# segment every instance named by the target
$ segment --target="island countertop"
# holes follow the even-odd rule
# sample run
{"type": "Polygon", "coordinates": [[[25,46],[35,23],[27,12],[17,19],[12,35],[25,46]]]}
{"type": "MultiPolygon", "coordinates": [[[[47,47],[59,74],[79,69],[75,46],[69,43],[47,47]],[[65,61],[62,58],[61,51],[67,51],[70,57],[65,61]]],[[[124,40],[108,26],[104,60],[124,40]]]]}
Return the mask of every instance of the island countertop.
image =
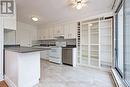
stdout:
{"type": "Polygon", "coordinates": [[[35,52],[39,51],[50,50],[50,48],[36,48],[30,47],[16,46],[17,47],[14,46],[12,47],[5,47],[5,50],[16,52],[20,53],[24,53],[35,52]]]}

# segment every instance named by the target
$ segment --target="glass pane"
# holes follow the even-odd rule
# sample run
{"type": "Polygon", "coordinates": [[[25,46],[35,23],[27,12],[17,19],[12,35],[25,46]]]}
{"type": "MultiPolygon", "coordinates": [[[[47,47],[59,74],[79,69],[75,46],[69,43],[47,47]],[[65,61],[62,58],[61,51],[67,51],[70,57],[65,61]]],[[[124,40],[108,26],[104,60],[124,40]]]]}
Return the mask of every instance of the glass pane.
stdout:
{"type": "Polygon", "coordinates": [[[118,33],[117,31],[118,35],[117,41],[118,45],[118,49],[117,47],[118,51],[118,60],[117,67],[118,67],[120,72],[123,73],[123,7],[122,7],[119,12],[118,15],[118,27],[117,25],[118,29],[118,33]]]}
{"type": "Polygon", "coordinates": [[[97,45],[98,46],[94,45],[91,45],[90,49],[91,48],[90,54],[91,53],[90,61],[91,65],[95,66],[99,66],[99,46],[97,45]]]}
{"type": "Polygon", "coordinates": [[[87,65],[88,65],[88,46],[86,45],[83,46],[82,44],[82,64],[87,65]]]}
{"type": "Polygon", "coordinates": [[[98,22],[90,24],[89,23],[90,31],[90,44],[96,45],[94,44],[99,44],[99,38],[98,40],[99,36],[99,28],[98,24],[99,26],[98,22]]]}
{"type": "Polygon", "coordinates": [[[81,63],[84,65],[88,65],[88,60],[89,62],[88,57],[88,24],[83,24],[85,25],[82,25],[81,38],[81,48],[82,46],[81,52],[82,50],[81,57],[82,55],[81,59],[81,63]]]}
{"type": "Polygon", "coordinates": [[[127,81],[130,87],[130,0],[126,0],[125,11],[125,78],[127,81]]]}

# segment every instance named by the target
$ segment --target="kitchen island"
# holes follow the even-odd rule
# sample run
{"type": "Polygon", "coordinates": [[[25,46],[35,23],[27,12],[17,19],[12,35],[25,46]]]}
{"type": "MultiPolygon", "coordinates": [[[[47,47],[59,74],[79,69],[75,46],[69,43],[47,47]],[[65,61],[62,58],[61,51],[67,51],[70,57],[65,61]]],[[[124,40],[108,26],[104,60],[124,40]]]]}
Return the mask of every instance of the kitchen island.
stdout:
{"type": "Polygon", "coordinates": [[[9,47],[5,48],[5,80],[9,86],[10,87],[32,87],[37,84],[39,83],[40,75],[40,51],[49,50],[46,48],[39,48],[23,47],[9,47]]]}

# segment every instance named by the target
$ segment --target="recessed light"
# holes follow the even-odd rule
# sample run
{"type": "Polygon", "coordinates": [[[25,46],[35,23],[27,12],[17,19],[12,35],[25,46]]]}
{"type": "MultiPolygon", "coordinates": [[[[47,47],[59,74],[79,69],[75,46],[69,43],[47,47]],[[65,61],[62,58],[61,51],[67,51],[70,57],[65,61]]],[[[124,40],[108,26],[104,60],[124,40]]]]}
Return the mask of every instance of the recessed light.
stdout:
{"type": "Polygon", "coordinates": [[[32,17],[32,20],[36,22],[39,20],[37,17],[32,17]]]}

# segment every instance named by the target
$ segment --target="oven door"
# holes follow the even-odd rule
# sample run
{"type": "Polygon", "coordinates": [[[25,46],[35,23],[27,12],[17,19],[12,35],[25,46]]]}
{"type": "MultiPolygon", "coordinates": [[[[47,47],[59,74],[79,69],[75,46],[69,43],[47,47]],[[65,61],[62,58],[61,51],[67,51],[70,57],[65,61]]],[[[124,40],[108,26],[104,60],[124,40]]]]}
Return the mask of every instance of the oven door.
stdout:
{"type": "Polygon", "coordinates": [[[49,61],[56,63],[60,63],[61,65],[62,61],[61,58],[62,60],[62,48],[56,47],[58,48],[51,48],[50,54],[49,61]]]}

